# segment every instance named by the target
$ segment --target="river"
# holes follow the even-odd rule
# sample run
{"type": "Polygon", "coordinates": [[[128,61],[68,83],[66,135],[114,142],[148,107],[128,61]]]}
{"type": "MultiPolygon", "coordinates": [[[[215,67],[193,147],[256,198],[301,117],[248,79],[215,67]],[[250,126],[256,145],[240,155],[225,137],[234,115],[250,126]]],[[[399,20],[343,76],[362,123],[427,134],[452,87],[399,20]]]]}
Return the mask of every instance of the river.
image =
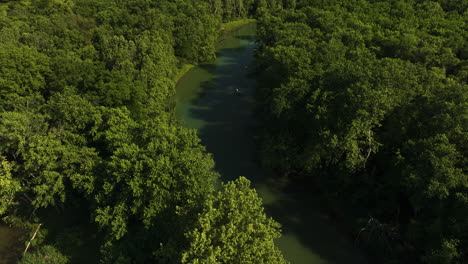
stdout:
{"type": "Polygon", "coordinates": [[[233,180],[239,176],[244,176],[251,180],[254,187],[262,198],[268,214],[282,224],[283,235],[276,242],[287,260],[294,264],[347,264],[368,262],[362,253],[354,247],[354,243],[341,231],[337,228],[327,216],[314,207],[314,202],[306,199],[306,194],[285,191],[270,182],[260,167],[257,156],[257,122],[254,115],[255,105],[254,95],[257,84],[253,72],[256,24],[249,24],[229,33],[218,43],[216,60],[194,68],[179,81],[176,89],[177,113],[187,127],[197,129],[199,136],[209,152],[213,154],[217,171],[221,173],[223,181],[233,180]],[[235,94],[236,89],[240,90],[240,95],[235,94]]]}

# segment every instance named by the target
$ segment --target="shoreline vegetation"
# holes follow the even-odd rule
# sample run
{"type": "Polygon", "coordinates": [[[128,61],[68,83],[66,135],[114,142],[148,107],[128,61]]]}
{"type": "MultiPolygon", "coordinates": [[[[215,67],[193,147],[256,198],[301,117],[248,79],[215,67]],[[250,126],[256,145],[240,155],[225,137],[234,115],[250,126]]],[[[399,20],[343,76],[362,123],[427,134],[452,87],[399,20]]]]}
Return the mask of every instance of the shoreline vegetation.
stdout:
{"type": "Polygon", "coordinates": [[[176,85],[191,69],[192,69],[198,65],[196,64],[194,64],[184,63],[180,68],[174,78],[174,81],[176,85]]]}
{"type": "Polygon", "coordinates": [[[237,20],[221,24],[221,32],[229,32],[234,30],[245,25],[256,22],[256,19],[239,19],[241,20],[237,20]]]}
{"type": "MultiPolygon", "coordinates": [[[[221,24],[219,32],[220,32],[220,37],[217,42],[218,44],[222,39],[221,34],[225,34],[237,29],[243,26],[256,22],[256,19],[239,19],[241,20],[237,20],[229,22],[223,23],[221,24]]],[[[190,70],[199,65],[200,64],[183,63],[181,67],[178,69],[177,73],[174,78],[175,84],[177,84],[190,70]]]]}

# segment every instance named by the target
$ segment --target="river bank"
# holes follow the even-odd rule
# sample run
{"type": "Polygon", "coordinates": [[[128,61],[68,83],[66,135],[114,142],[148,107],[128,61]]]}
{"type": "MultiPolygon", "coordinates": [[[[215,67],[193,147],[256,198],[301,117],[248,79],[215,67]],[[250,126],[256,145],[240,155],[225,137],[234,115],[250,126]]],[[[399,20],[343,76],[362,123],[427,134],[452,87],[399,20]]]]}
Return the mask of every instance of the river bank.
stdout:
{"type": "Polygon", "coordinates": [[[242,19],[238,20],[220,24],[221,25],[221,31],[224,32],[230,32],[248,24],[255,23],[256,21],[256,19],[242,19]]]}
{"type": "MultiPolygon", "coordinates": [[[[230,32],[248,24],[254,23],[257,21],[254,19],[241,19],[239,20],[233,21],[225,23],[222,23],[220,28],[218,40],[218,43],[226,37],[226,35],[230,33],[230,32]]],[[[185,74],[198,65],[187,63],[183,63],[180,67],[178,71],[175,75],[174,80],[176,84],[183,78],[185,74]]]]}

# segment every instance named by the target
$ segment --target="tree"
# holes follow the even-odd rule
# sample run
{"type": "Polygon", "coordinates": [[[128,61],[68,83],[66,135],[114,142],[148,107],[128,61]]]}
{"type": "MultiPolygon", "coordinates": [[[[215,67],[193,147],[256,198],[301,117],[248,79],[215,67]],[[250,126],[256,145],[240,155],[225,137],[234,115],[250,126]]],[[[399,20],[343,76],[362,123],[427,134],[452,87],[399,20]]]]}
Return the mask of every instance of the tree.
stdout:
{"type": "Polygon", "coordinates": [[[423,257],[423,262],[426,264],[444,264],[459,263],[457,262],[461,257],[457,250],[457,247],[460,241],[452,239],[449,240],[443,239],[439,249],[433,251],[429,254],[423,257]]]}
{"type": "Polygon", "coordinates": [[[14,179],[21,182],[23,192],[33,195],[32,200],[33,206],[37,208],[53,205],[60,201],[64,201],[66,196],[65,187],[67,180],[75,181],[77,185],[88,190],[93,186],[89,185],[90,175],[96,160],[96,153],[91,149],[79,143],[81,138],[68,131],[58,128],[50,128],[44,115],[35,113],[5,112],[0,114],[0,154],[15,165],[11,171],[14,179]]]}
{"type": "Polygon", "coordinates": [[[69,263],[69,259],[52,246],[48,245],[45,245],[35,251],[31,253],[27,253],[24,257],[22,257],[18,264],[65,264],[69,263]]]}
{"type": "Polygon", "coordinates": [[[222,189],[213,195],[205,202],[203,210],[198,216],[197,222],[194,228],[186,234],[190,244],[189,248],[183,252],[181,262],[194,264],[199,263],[252,263],[287,263],[283,258],[281,253],[274,243],[274,239],[280,238],[280,225],[265,214],[263,210],[262,203],[255,190],[250,188],[250,183],[246,178],[242,177],[235,181],[223,184],[222,189]]]}
{"type": "Polygon", "coordinates": [[[218,17],[211,13],[208,4],[197,1],[177,1],[179,14],[177,14],[175,22],[175,30],[174,34],[175,40],[175,54],[191,62],[197,63],[215,58],[215,44],[217,40],[217,33],[219,30],[219,21],[218,17]]]}
{"type": "Polygon", "coordinates": [[[95,192],[95,221],[107,233],[107,240],[104,250],[106,257],[112,262],[120,258],[142,258],[148,261],[152,258],[147,255],[143,247],[136,248],[132,251],[123,252],[117,249],[122,247],[127,248],[135,239],[145,241],[145,249],[153,245],[153,250],[158,250],[159,243],[165,244],[169,241],[183,236],[183,229],[193,218],[193,212],[209,193],[213,190],[216,179],[218,175],[213,171],[214,163],[210,155],[204,152],[204,148],[199,144],[200,140],[193,130],[186,129],[173,124],[162,116],[137,123],[130,119],[128,111],[116,109],[104,115],[103,132],[98,135],[99,140],[109,154],[109,159],[102,164],[103,172],[97,182],[95,192]],[[184,216],[178,215],[178,211],[188,212],[184,216]]]}
{"type": "Polygon", "coordinates": [[[34,92],[43,92],[46,84],[45,80],[50,70],[48,57],[38,52],[33,48],[21,45],[20,47],[9,44],[0,44],[0,72],[0,91],[1,107],[9,101],[12,95],[28,96],[34,92]]]}
{"type": "Polygon", "coordinates": [[[16,179],[12,177],[11,170],[12,165],[2,157],[0,155],[0,215],[6,213],[8,208],[15,203],[14,199],[16,194],[21,188],[20,183],[16,179]]]}

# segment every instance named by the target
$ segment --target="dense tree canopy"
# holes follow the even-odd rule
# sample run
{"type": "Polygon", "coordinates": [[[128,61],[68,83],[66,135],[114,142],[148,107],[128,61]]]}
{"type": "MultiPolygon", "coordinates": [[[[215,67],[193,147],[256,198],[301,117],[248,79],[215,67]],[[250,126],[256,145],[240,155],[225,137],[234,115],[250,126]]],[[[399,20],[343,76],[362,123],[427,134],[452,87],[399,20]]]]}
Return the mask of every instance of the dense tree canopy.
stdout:
{"type": "MultiPolygon", "coordinates": [[[[73,256],[72,248],[82,247],[73,232],[69,234],[67,230],[95,228],[99,231],[94,242],[101,250],[95,261],[105,263],[177,263],[192,240],[184,235],[196,226],[206,203],[213,199],[218,175],[214,170],[214,161],[201,145],[195,131],[183,128],[174,116],[172,99],[174,95],[175,79],[184,63],[194,64],[215,58],[215,46],[222,23],[255,15],[258,1],[250,0],[211,1],[197,0],[133,1],[76,0],[66,1],[44,0],[22,0],[0,2],[0,215],[4,221],[24,227],[37,223],[45,223],[22,263],[75,263],[80,261],[69,256],[65,257],[52,246],[38,246],[44,241],[73,256]],[[63,210],[72,215],[81,215],[63,230],[54,229],[47,215],[63,210]]],[[[279,235],[279,230],[272,220],[267,221],[272,234],[257,240],[268,245],[279,235]]],[[[262,210],[258,198],[253,197],[258,213],[262,210]]],[[[276,248],[270,247],[272,254],[280,256],[276,248]]],[[[236,232],[245,232],[240,226],[236,232]]],[[[244,186],[243,191],[251,190],[244,186]]]]}
{"type": "Polygon", "coordinates": [[[322,188],[333,199],[345,202],[368,215],[357,215],[358,222],[384,223],[377,225],[386,236],[372,236],[370,246],[385,261],[391,264],[394,258],[401,262],[446,263],[460,263],[468,257],[468,230],[467,213],[468,177],[467,173],[468,139],[467,100],[468,90],[466,74],[467,56],[467,7],[465,1],[345,1],[325,1],[303,0],[291,5],[287,8],[261,12],[258,31],[259,45],[259,68],[267,76],[276,78],[262,85],[259,97],[262,105],[265,128],[262,151],[263,163],[281,174],[294,178],[300,178],[322,188]],[[380,249],[376,240],[383,238],[387,240],[380,249]],[[372,222],[365,220],[370,214],[372,222]]]}
{"type": "Polygon", "coordinates": [[[68,224],[69,229],[87,227],[100,251],[94,260],[104,263],[285,263],[273,242],[280,234],[279,225],[265,215],[259,197],[244,178],[222,185],[221,190],[215,188],[218,177],[211,155],[205,151],[194,131],[181,127],[173,112],[174,80],[183,66],[213,59],[221,23],[252,17],[258,17],[257,69],[266,79],[259,82],[258,101],[264,130],[260,154],[263,165],[280,175],[326,194],[331,204],[342,204],[338,209],[351,208],[356,242],[366,247],[382,263],[463,263],[468,257],[468,84],[468,5],[466,1],[282,0],[164,0],[160,1],[50,0],[22,0],[0,2],[0,217],[8,223],[24,227],[44,223],[29,253],[22,259],[22,263],[76,263],[68,249],[80,246],[66,230],[54,230],[47,217],[55,212],[76,210],[77,219],[68,224]],[[44,241],[52,246],[40,246],[44,241]]]}

